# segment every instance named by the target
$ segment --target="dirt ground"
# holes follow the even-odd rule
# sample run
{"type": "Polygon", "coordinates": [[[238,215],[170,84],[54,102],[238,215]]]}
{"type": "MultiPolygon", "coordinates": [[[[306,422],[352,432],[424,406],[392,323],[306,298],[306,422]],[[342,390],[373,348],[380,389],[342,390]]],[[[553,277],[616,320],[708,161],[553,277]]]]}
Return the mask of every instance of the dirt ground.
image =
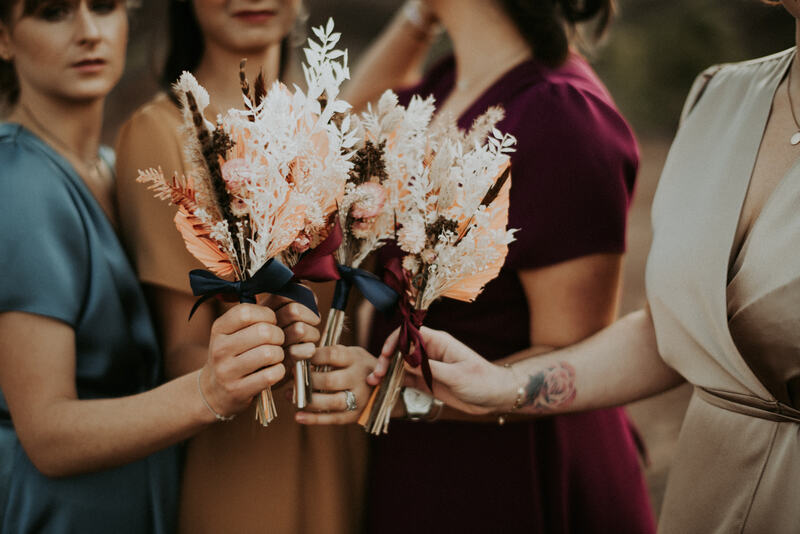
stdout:
{"type": "MultiPolygon", "coordinates": [[[[652,237],[650,218],[650,207],[669,146],[669,140],[641,140],[641,167],[634,199],[630,214],[628,236],[628,251],[625,262],[625,270],[621,310],[621,315],[640,308],[645,304],[644,276],[646,260],[652,237]]],[[[650,464],[646,469],[647,480],[656,514],[660,509],[668,472],[676,446],[678,434],[691,392],[691,386],[684,385],[663,394],[629,405],[628,410],[643,436],[649,452],[650,464]]]]}

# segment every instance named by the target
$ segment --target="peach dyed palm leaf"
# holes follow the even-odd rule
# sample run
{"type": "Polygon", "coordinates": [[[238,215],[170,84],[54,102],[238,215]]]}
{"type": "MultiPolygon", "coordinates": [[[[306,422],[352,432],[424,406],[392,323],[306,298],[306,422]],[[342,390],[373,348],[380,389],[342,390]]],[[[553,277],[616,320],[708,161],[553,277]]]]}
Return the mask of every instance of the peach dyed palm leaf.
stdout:
{"type": "Polygon", "coordinates": [[[226,253],[220,249],[216,242],[210,238],[207,226],[193,214],[197,210],[196,195],[191,177],[181,176],[176,173],[171,179],[167,180],[160,168],[140,172],[138,182],[147,183],[149,189],[155,192],[156,197],[163,200],[167,200],[179,208],[175,216],[174,221],[184,240],[187,250],[212,272],[221,277],[231,277],[234,273],[233,267],[226,253]]]}
{"type": "Polygon", "coordinates": [[[291,232],[283,232],[284,240],[274,239],[270,240],[270,245],[267,249],[267,257],[274,257],[288,248],[293,242],[295,237],[303,227],[305,219],[306,206],[299,201],[297,196],[289,192],[286,199],[278,210],[274,213],[272,222],[269,226],[274,228],[280,225],[281,227],[294,230],[291,232]]]}
{"type": "MultiPolygon", "coordinates": [[[[456,281],[444,292],[443,296],[457,300],[471,302],[481,293],[486,284],[497,276],[505,261],[509,245],[496,242],[489,245],[497,251],[497,259],[481,271],[456,281]]],[[[474,228],[464,239],[476,239],[478,235],[469,235],[475,232],[495,231],[500,232],[505,231],[508,223],[508,216],[511,180],[509,176],[495,199],[487,208],[490,213],[490,223],[488,228],[484,229],[474,228]]]]}
{"type": "Polygon", "coordinates": [[[175,225],[183,238],[188,251],[213,273],[222,278],[230,279],[234,274],[234,270],[228,255],[220,249],[216,242],[210,238],[206,225],[181,205],[174,219],[175,225]]]}
{"type": "Polygon", "coordinates": [[[158,170],[152,169],[145,171],[141,171],[137,181],[148,184],[148,189],[154,192],[156,198],[163,200],[167,200],[172,204],[178,206],[182,206],[191,212],[197,209],[196,195],[191,178],[183,177],[175,173],[170,181],[166,179],[160,167],[159,166],[158,170]]]}
{"type": "MultiPolygon", "coordinates": [[[[509,161],[502,165],[495,176],[492,180],[492,186],[487,192],[482,202],[489,210],[493,209],[493,205],[500,200],[499,196],[501,195],[504,188],[506,188],[506,183],[510,184],[511,176],[510,165],[509,161]],[[497,188],[499,179],[503,181],[499,193],[494,193],[493,188],[497,188]],[[496,199],[490,198],[494,194],[498,194],[496,199]]],[[[458,219],[458,223],[457,234],[460,240],[466,235],[474,216],[472,214],[468,217],[464,214],[459,214],[458,219]]]]}

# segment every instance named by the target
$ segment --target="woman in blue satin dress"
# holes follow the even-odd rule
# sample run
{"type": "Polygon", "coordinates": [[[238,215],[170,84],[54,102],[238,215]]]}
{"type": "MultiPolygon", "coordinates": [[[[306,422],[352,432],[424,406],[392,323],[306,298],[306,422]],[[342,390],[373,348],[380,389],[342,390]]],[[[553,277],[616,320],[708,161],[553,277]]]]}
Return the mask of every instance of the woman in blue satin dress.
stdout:
{"type": "Polygon", "coordinates": [[[282,378],[284,332],[277,326],[274,310],[250,304],[236,305],[213,323],[208,360],[203,368],[161,385],[161,365],[156,336],[140,286],[116,235],[109,159],[98,152],[104,101],[124,69],[128,22],[125,0],[4,0],[0,5],[0,94],[11,111],[0,125],[0,533],[165,533],[175,531],[179,465],[172,445],[247,408],[254,395],[282,378]]]}

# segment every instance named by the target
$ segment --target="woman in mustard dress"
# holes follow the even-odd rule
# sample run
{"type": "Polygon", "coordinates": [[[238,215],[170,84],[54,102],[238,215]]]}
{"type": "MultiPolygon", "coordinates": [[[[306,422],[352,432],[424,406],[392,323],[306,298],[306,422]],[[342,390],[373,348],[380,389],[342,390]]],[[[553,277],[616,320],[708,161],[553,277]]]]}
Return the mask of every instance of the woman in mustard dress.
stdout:
{"type": "MultiPolygon", "coordinates": [[[[121,232],[153,311],[169,376],[191,371],[201,365],[198,356],[207,351],[208,326],[221,310],[207,304],[199,309],[190,322],[185,321],[195,300],[189,287],[187,272],[202,265],[187,252],[178,233],[170,230],[176,209],[154,198],[145,186],[136,182],[139,168],[161,167],[165,173],[184,173],[189,167],[183,152],[181,113],[169,94],[169,87],[185,69],[192,71],[211,96],[210,121],[218,112],[243,105],[238,75],[240,59],[246,57],[248,77],[252,82],[262,68],[269,86],[278,76],[284,64],[290,31],[301,9],[297,0],[282,0],[262,5],[251,2],[187,1],[170,1],[170,50],[162,76],[164,90],[135,112],[122,128],[117,145],[118,198],[121,232]]],[[[293,422],[294,407],[287,396],[291,391],[291,379],[273,390],[279,416],[264,429],[250,415],[205,431],[188,442],[183,473],[178,531],[190,533],[261,532],[294,534],[313,533],[349,534],[359,530],[367,443],[361,429],[334,427],[306,428],[293,422]]],[[[287,341],[315,341],[320,333],[306,325],[281,324],[287,328],[287,341]]],[[[320,310],[326,310],[325,294],[320,291],[320,310]]]]}

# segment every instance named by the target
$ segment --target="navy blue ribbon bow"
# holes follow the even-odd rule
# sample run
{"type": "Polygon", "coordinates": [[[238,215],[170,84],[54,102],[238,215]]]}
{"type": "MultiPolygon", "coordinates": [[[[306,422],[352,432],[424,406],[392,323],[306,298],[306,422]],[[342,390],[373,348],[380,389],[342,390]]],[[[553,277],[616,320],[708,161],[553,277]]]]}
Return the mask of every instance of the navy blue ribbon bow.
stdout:
{"type": "Polygon", "coordinates": [[[190,313],[190,319],[198,307],[207,300],[217,295],[225,295],[237,297],[240,303],[256,303],[256,294],[269,293],[286,297],[306,306],[319,316],[316,300],[312,291],[308,288],[292,281],[294,274],[290,269],[277,260],[271,258],[249,279],[238,281],[228,281],[220,278],[208,271],[200,269],[192,270],[189,274],[191,287],[194,295],[200,297],[194,305],[190,313]]]}
{"type": "Polygon", "coordinates": [[[337,269],[341,278],[336,283],[332,305],[333,309],[345,310],[352,286],[356,286],[364,296],[375,308],[384,313],[388,313],[392,311],[398,299],[398,294],[375,275],[367,271],[345,265],[337,264],[337,269]]]}

